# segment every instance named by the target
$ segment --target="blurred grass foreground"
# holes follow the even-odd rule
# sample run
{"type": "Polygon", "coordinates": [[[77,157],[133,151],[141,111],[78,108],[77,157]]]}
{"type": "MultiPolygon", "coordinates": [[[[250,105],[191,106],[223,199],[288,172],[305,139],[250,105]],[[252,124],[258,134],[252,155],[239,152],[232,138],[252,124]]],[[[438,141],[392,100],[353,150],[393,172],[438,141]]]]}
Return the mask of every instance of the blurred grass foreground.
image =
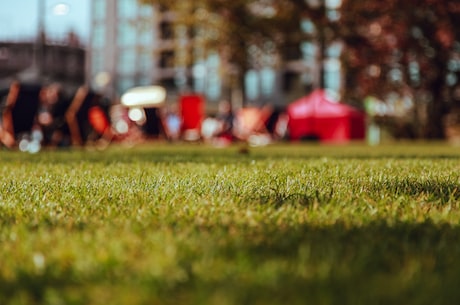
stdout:
{"type": "Polygon", "coordinates": [[[63,304],[88,305],[111,304],[418,304],[458,304],[460,300],[460,212],[459,208],[460,149],[452,146],[420,144],[389,146],[328,146],[299,144],[290,146],[276,145],[252,149],[246,154],[238,153],[238,147],[217,149],[198,145],[141,146],[129,149],[112,147],[105,151],[45,151],[34,155],[0,151],[0,244],[0,305],[63,304]]]}

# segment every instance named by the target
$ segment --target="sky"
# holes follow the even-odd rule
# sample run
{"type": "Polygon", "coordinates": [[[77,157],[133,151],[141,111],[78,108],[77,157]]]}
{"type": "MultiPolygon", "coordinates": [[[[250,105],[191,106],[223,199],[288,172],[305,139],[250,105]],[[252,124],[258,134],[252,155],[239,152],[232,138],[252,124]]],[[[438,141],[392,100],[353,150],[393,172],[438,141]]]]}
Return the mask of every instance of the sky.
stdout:
{"type": "Polygon", "coordinates": [[[39,21],[39,2],[44,1],[44,19],[45,31],[49,38],[56,39],[65,39],[67,33],[73,31],[80,37],[83,42],[87,42],[89,36],[90,26],[90,0],[4,0],[0,0],[0,41],[13,41],[32,40],[36,37],[39,21]],[[64,8],[64,10],[59,10],[59,8],[64,8]]]}

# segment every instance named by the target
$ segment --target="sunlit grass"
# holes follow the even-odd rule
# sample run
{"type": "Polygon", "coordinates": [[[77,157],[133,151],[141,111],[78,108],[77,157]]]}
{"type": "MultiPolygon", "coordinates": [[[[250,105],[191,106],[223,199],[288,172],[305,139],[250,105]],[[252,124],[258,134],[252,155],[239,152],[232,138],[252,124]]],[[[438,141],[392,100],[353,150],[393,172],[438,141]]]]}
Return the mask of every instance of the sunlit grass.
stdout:
{"type": "Polygon", "coordinates": [[[460,148],[437,144],[412,144],[372,147],[364,146],[280,145],[250,149],[249,155],[239,153],[239,146],[222,149],[196,145],[158,145],[131,148],[113,147],[103,152],[80,150],[42,152],[34,155],[5,151],[1,152],[0,183],[0,304],[344,304],[453,304],[459,302],[460,256],[460,148]]]}

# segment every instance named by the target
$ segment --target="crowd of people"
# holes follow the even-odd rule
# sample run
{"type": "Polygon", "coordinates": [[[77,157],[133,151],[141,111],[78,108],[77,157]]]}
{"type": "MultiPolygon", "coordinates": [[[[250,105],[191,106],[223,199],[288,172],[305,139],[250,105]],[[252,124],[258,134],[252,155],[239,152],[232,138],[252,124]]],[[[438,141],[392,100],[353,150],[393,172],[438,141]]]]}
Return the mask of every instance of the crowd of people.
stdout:
{"type": "MultiPolygon", "coordinates": [[[[37,152],[43,147],[63,147],[93,145],[104,147],[115,141],[129,141],[135,138],[139,141],[162,138],[169,141],[184,140],[182,126],[183,118],[178,106],[170,105],[159,107],[142,109],[142,121],[133,121],[128,114],[129,110],[114,104],[99,93],[84,84],[71,94],[66,94],[60,84],[52,83],[45,85],[28,84],[13,80],[8,88],[0,95],[1,109],[0,140],[2,145],[10,149],[18,149],[22,151],[37,152]],[[118,109],[118,114],[114,116],[113,109],[118,109]]],[[[230,102],[221,101],[216,114],[201,117],[196,139],[219,146],[228,145],[237,141],[245,141],[255,145],[264,144],[283,137],[287,127],[285,114],[270,107],[250,107],[234,111],[230,102]]]]}
{"type": "Polygon", "coordinates": [[[224,100],[219,103],[218,111],[215,117],[210,116],[204,119],[202,127],[202,135],[204,139],[218,146],[225,146],[238,141],[246,142],[252,145],[265,145],[275,140],[279,140],[285,138],[287,133],[287,123],[288,119],[285,112],[268,105],[261,107],[250,106],[235,110],[232,109],[232,104],[228,101],[224,100]]]}
{"type": "Polygon", "coordinates": [[[65,94],[61,85],[57,83],[51,83],[46,85],[30,84],[13,81],[1,98],[1,114],[0,137],[2,145],[8,148],[18,148],[24,151],[38,151],[42,146],[57,147],[67,147],[73,145],[84,145],[92,140],[105,140],[110,141],[114,136],[106,109],[104,109],[104,97],[86,86],[80,86],[73,95],[65,94]]]}

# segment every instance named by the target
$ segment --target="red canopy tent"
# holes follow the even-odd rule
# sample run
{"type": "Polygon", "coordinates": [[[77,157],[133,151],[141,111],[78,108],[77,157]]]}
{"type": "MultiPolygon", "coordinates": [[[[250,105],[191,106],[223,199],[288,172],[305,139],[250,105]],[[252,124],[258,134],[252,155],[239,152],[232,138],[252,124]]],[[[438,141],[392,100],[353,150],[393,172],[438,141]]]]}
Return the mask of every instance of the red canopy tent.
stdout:
{"type": "Polygon", "coordinates": [[[182,122],[181,129],[183,136],[186,140],[198,140],[201,136],[201,125],[204,118],[204,112],[205,100],[203,96],[191,94],[192,95],[185,95],[181,96],[179,101],[180,107],[180,113],[182,122]]]}
{"type": "Polygon", "coordinates": [[[351,140],[361,140],[365,138],[365,114],[351,106],[335,102],[328,98],[324,90],[315,90],[309,95],[301,98],[288,105],[287,112],[289,119],[288,128],[291,140],[312,139],[317,139],[324,142],[347,142],[351,140]]]}

